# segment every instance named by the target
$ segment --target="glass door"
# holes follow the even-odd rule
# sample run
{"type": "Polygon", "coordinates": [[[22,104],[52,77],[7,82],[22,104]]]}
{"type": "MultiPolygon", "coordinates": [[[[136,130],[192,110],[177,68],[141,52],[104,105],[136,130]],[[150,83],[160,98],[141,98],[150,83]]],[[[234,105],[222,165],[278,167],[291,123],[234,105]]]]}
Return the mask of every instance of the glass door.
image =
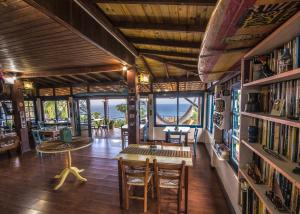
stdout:
{"type": "Polygon", "coordinates": [[[240,143],[239,140],[240,132],[239,134],[240,122],[240,88],[238,87],[233,87],[231,97],[232,95],[232,110],[231,108],[232,114],[232,125],[231,144],[231,152],[230,159],[232,163],[234,168],[236,169],[238,168],[239,154],[239,147],[240,143]]]}
{"type": "Polygon", "coordinates": [[[87,100],[85,99],[79,99],[78,102],[78,106],[79,118],[78,116],[79,124],[79,129],[78,131],[81,136],[87,136],[89,135],[88,128],[88,113],[87,100]]]}

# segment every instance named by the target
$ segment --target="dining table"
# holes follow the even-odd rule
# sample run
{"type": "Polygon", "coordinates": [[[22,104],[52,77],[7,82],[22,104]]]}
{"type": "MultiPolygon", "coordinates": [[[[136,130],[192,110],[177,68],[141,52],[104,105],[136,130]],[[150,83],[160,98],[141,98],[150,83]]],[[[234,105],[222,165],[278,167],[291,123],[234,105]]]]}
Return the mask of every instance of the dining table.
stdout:
{"type": "Polygon", "coordinates": [[[82,182],[86,182],[88,180],[80,175],[80,173],[84,171],[84,169],[79,169],[76,167],[72,166],[72,161],[71,152],[75,152],[74,151],[83,149],[91,145],[91,143],[90,138],[74,137],[73,137],[71,142],[67,143],[59,140],[51,141],[47,141],[40,144],[36,147],[36,150],[41,153],[52,154],[62,153],[66,153],[67,155],[67,164],[66,168],[62,170],[59,174],[54,177],[55,179],[59,179],[59,183],[54,187],[54,190],[58,190],[64,183],[66,179],[70,173],[74,175],[76,179],[82,182]]]}
{"type": "Polygon", "coordinates": [[[115,158],[118,162],[119,191],[119,195],[120,207],[123,207],[123,179],[121,171],[120,157],[124,160],[131,161],[144,161],[148,158],[150,164],[153,164],[153,160],[156,159],[158,163],[173,164],[180,164],[185,160],[184,181],[184,189],[185,187],[184,194],[185,194],[184,201],[185,206],[184,207],[185,210],[184,213],[187,213],[188,209],[188,198],[189,176],[189,168],[193,166],[192,154],[189,146],[182,146],[156,145],[154,150],[152,145],[130,144],[127,148],[123,149],[115,158]]]}
{"type": "Polygon", "coordinates": [[[185,143],[184,141],[185,146],[188,146],[188,135],[190,132],[191,128],[186,126],[166,126],[163,130],[163,131],[165,134],[165,138],[166,142],[168,142],[169,134],[172,135],[172,134],[176,134],[180,132],[181,132],[181,134],[185,136],[185,143]]]}

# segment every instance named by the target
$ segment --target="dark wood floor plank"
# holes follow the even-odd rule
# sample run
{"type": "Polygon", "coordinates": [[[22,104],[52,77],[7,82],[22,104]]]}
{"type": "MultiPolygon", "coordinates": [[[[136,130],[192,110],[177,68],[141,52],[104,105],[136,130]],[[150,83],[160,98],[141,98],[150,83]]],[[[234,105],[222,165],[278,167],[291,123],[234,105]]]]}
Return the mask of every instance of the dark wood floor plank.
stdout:
{"type": "MultiPolygon", "coordinates": [[[[0,154],[0,171],[1,175],[0,184],[0,213],[5,213],[14,214],[25,213],[38,214],[42,213],[61,214],[77,213],[92,214],[100,213],[117,214],[129,214],[142,213],[144,204],[140,201],[132,201],[130,205],[130,210],[127,212],[119,208],[118,193],[118,186],[117,161],[112,158],[121,150],[119,139],[97,139],[91,147],[73,153],[73,165],[79,168],[83,168],[86,170],[81,174],[89,180],[85,185],[77,181],[74,177],[70,176],[60,190],[54,192],[53,187],[56,181],[52,178],[64,167],[65,161],[65,155],[48,155],[41,158],[34,152],[28,153],[20,157],[14,157],[8,160],[6,156],[0,154]]],[[[220,213],[225,214],[230,212],[220,185],[215,171],[210,168],[208,155],[203,145],[200,145],[198,149],[198,156],[194,160],[194,166],[190,171],[189,196],[189,213],[196,214],[205,213],[209,214],[220,213]]],[[[167,191],[162,193],[163,197],[163,202],[161,206],[161,213],[176,213],[176,201],[172,192],[167,191]]],[[[156,213],[156,201],[150,199],[148,213],[156,213]]]]}

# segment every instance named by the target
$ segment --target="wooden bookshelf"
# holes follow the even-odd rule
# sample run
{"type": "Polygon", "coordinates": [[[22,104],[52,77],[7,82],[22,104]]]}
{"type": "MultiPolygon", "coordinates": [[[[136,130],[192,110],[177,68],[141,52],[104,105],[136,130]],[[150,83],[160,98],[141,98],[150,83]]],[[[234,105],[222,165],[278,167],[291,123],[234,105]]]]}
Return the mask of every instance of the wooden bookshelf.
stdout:
{"type": "Polygon", "coordinates": [[[286,159],[284,160],[285,161],[276,159],[276,158],[264,151],[262,145],[258,143],[249,143],[243,140],[242,139],[242,143],[245,145],[255,153],[260,156],[260,157],[274,168],[288,179],[293,183],[299,188],[300,188],[300,175],[298,175],[292,172],[292,170],[299,164],[293,162],[286,159]]]}
{"type": "Polygon", "coordinates": [[[295,79],[299,79],[300,77],[300,68],[298,68],[296,69],[278,74],[273,76],[257,80],[244,84],[243,87],[254,87],[266,85],[279,82],[291,80],[295,79]]]}
{"type": "Polygon", "coordinates": [[[275,214],[279,214],[282,212],[279,212],[273,204],[267,197],[265,194],[268,189],[267,185],[257,184],[256,185],[252,178],[248,175],[246,169],[239,169],[240,174],[245,178],[248,183],[255,192],[259,198],[265,205],[266,208],[270,213],[275,214]]]}
{"type": "Polygon", "coordinates": [[[291,40],[298,35],[300,35],[300,30],[299,26],[300,20],[300,10],[299,12],[295,14],[295,15],[282,25],[270,35],[247,53],[244,57],[245,58],[250,58],[254,56],[261,55],[267,53],[276,48],[291,40]]]}
{"type": "Polygon", "coordinates": [[[241,116],[242,115],[259,119],[266,120],[272,122],[278,123],[280,124],[287,125],[295,127],[300,128],[300,121],[293,120],[283,117],[273,116],[269,114],[264,113],[252,112],[241,112],[241,116]]]}

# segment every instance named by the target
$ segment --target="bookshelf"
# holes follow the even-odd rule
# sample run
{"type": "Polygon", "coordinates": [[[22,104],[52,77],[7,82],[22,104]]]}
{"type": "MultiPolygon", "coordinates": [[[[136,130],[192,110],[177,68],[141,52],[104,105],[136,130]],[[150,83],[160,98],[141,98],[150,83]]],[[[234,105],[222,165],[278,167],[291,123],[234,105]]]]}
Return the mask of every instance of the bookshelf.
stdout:
{"type": "Polygon", "coordinates": [[[276,180],[283,194],[289,198],[285,198],[288,204],[288,208],[294,211],[300,207],[299,201],[300,195],[300,175],[293,173],[293,169],[299,165],[300,149],[300,120],[293,120],[283,116],[274,116],[269,113],[255,112],[247,112],[243,111],[248,101],[248,93],[260,93],[262,97],[266,90],[271,99],[266,99],[268,105],[268,112],[277,99],[285,99],[285,115],[289,115],[286,112],[290,113],[290,106],[292,106],[292,113],[299,114],[298,99],[300,102],[300,95],[297,90],[298,84],[300,77],[300,49],[299,40],[294,39],[300,36],[300,11],[286,22],[245,55],[242,61],[241,84],[242,82],[240,108],[241,108],[240,141],[239,178],[245,179],[270,213],[281,213],[268,198],[265,193],[268,190],[272,190],[273,183],[255,184],[252,178],[248,175],[247,170],[248,163],[253,163],[257,157],[263,164],[257,166],[261,172],[266,176],[268,180],[276,180]],[[275,64],[274,70],[276,74],[263,78],[252,78],[254,70],[255,56],[271,56],[267,62],[271,68],[275,64]],[[280,57],[274,54],[275,52],[282,55],[282,48],[290,50],[292,56],[293,64],[289,67],[288,71],[284,70],[282,72],[279,62],[280,57]],[[248,143],[248,126],[257,126],[259,131],[257,143],[248,143]],[[267,147],[275,152],[279,153],[285,160],[280,160],[271,155],[264,150],[262,144],[267,142],[267,147]],[[286,135],[282,134],[284,129],[287,128],[286,135]],[[285,185],[290,185],[290,182],[292,187],[287,189],[285,185]],[[259,126],[259,124],[268,124],[268,126],[259,126]],[[294,102],[289,102],[293,96],[294,102]],[[267,141],[262,141],[262,139],[267,139],[267,141]],[[268,164],[268,169],[264,168],[268,164]],[[286,92],[282,93],[283,89],[286,92]],[[277,127],[276,131],[274,127],[277,127]]]}
{"type": "Polygon", "coordinates": [[[251,177],[247,175],[246,169],[239,169],[239,173],[244,177],[253,190],[255,190],[256,193],[259,198],[264,204],[270,213],[275,214],[280,214],[280,213],[276,208],[270,201],[265,194],[266,191],[268,191],[268,187],[265,185],[261,185],[255,184],[255,183],[251,177]]]}

